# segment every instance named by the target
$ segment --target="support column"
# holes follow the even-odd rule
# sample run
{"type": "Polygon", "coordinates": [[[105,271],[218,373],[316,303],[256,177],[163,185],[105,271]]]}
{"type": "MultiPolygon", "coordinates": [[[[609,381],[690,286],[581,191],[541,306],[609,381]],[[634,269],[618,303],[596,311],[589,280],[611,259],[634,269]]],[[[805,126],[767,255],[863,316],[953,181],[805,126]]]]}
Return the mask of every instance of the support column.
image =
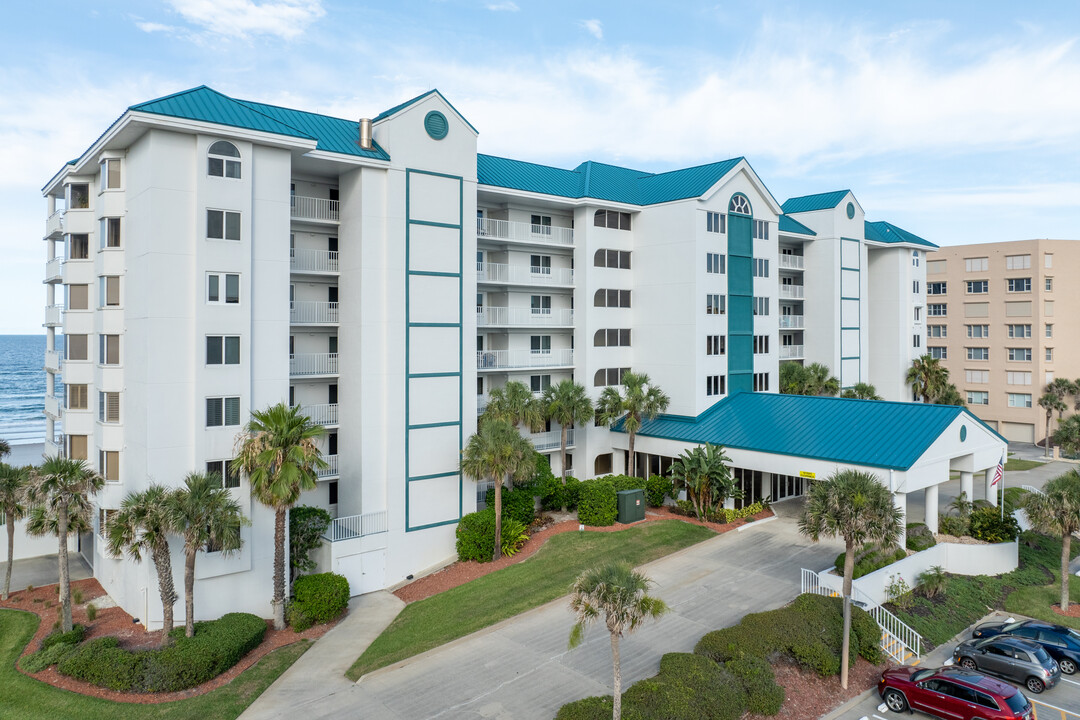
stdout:
{"type": "Polygon", "coordinates": [[[893,497],[894,507],[900,511],[901,515],[901,533],[898,542],[901,547],[906,547],[906,528],[907,520],[906,497],[906,493],[898,492],[894,492],[893,497]]]}
{"type": "Polygon", "coordinates": [[[961,491],[962,493],[966,494],[966,500],[969,502],[973,502],[973,473],[961,471],[960,475],[961,491]]]}
{"type": "Polygon", "coordinates": [[[930,485],[924,489],[924,505],[925,523],[930,531],[935,534],[938,532],[938,500],[939,498],[938,485],[930,485]]]}
{"type": "Polygon", "coordinates": [[[996,468],[989,468],[983,471],[984,476],[985,498],[991,505],[995,507],[998,505],[997,492],[997,487],[991,485],[996,468]]]}

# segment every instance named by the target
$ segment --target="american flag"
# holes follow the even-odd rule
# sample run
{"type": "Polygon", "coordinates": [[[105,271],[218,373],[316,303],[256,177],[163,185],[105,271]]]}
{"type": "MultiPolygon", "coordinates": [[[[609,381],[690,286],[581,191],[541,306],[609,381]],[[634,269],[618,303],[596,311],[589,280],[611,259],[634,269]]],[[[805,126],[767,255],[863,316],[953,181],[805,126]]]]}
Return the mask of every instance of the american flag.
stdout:
{"type": "Polygon", "coordinates": [[[993,480],[990,486],[995,486],[998,482],[1003,480],[1003,476],[1005,460],[1005,454],[1003,451],[1003,454],[996,469],[993,480]]]}

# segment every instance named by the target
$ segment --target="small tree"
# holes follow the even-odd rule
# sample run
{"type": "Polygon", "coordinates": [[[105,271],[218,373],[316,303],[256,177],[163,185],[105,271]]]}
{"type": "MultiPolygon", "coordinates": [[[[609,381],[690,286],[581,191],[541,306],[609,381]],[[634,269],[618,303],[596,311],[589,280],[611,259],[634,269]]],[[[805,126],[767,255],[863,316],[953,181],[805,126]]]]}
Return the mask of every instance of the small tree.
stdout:
{"type": "Polygon", "coordinates": [[[623,430],[628,434],[629,466],[629,475],[636,477],[635,439],[644,419],[654,420],[660,413],[666,412],[671,400],[659,387],[652,385],[648,374],[627,371],[622,377],[623,393],[615,386],[605,387],[598,402],[597,413],[602,424],[610,425],[625,415],[623,430]]]}
{"type": "Polygon", "coordinates": [[[706,443],[704,447],[697,446],[685,451],[672,464],[670,472],[673,480],[687,490],[688,498],[694,506],[695,513],[698,519],[705,519],[712,508],[723,504],[727,497],[739,498],[742,494],[727,464],[731,462],[721,446],[706,443]]]}
{"type": "Polygon", "coordinates": [[[1075,468],[1045,484],[1043,494],[1029,493],[1023,501],[1028,516],[1035,528],[1042,532],[1062,536],[1061,570],[1061,585],[1060,606],[1063,612],[1067,612],[1069,607],[1069,585],[1070,575],[1069,568],[1072,534],[1080,530],[1080,474],[1075,468]]]}
{"type": "Polygon", "coordinates": [[[1074,456],[1080,453],[1080,414],[1076,414],[1059,422],[1058,428],[1055,432],[1053,438],[1054,443],[1060,446],[1064,454],[1074,456]]]}
{"type": "Polygon", "coordinates": [[[579,576],[571,587],[570,607],[577,617],[569,638],[569,646],[572,650],[582,642],[586,627],[602,616],[610,636],[613,667],[613,720],[621,720],[621,666],[619,650],[619,640],[623,634],[633,632],[649,618],[658,619],[669,609],[664,602],[647,594],[651,581],[647,576],[634,570],[628,563],[621,562],[608,564],[586,571],[579,576]]]}
{"type": "Polygon", "coordinates": [[[15,522],[27,513],[26,498],[31,476],[32,466],[18,467],[0,463],[0,513],[4,518],[7,536],[7,559],[3,589],[0,600],[8,600],[13,564],[15,522]]]}
{"type": "Polygon", "coordinates": [[[808,394],[820,396],[836,396],[839,391],[839,382],[836,377],[832,375],[830,369],[825,365],[821,363],[812,363],[806,367],[810,383],[810,392],[808,394]]]}
{"type": "Polygon", "coordinates": [[[11,447],[8,441],[0,437],[0,459],[8,456],[11,452],[11,447]]]}
{"type": "Polygon", "coordinates": [[[491,390],[489,402],[481,419],[481,424],[489,419],[506,421],[516,428],[523,428],[530,432],[539,432],[544,426],[544,409],[541,402],[524,383],[517,381],[508,381],[504,386],[491,390]]]}
{"type": "Polygon", "coordinates": [[[300,506],[292,509],[289,515],[289,541],[291,576],[294,578],[303,573],[308,573],[317,568],[316,562],[310,559],[310,554],[321,545],[323,534],[332,521],[330,514],[322,508],[307,506],[300,506]]]}
{"type": "Polygon", "coordinates": [[[903,515],[894,505],[891,492],[872,474],[854,470],[839,470],[825,480],[811,484],[803,513],[799,520],[800,531],[816,542],[822,537],[843,537],[846,549],[843,586],[843,636],[841,670],[841,686],[847,689],[850,646],[851,592],[856,548],[868,542],[877,542],[891,546],[897,542],[903,530],[903,515]]]}
{"type": "Polygon", "coordinates": [[[926,353],[912,362],[907,374],[907,382],[912,386],[916,396],[924,402],[932,402],[935,397],[939,396],[947,383],[948,371],[941,365],[940,360],[926,353]]]}
{"type": "Polygon", "coordinates": [[[1038,399],[1038,405],[1045,410],[1046,424],[1046,431],[1044,443],[1044,457],[1048,457],[1050,453],[1051,435],[1051,424],[1054,411],[1062,413],[1068,408],[1061,396],[1054,392],[1048,391],[1038,399]]]}
{"type": "MultiPolygon", "coordinates": [[[[566,379],[545,391],[543,398],[543,407],[546,418],[558,423],[561,429],[560,447],[561,477],[565,487],[567,472],[566,463],[567,435],[568,425],[581,425],[590,421],[594,415],[594,408],[585,388],[572,380],[566,379]]],[[[567,512],[565,504],[561,512],[567,512]]]]}
{"type": "MultiPolygon", "coordinates": [[[[965,404],[964,398],[954,384],[946,381],[936,394],[932,399],[933,404],[943,405],[964,406],[965,404]]],[[[947,379],[947,369],[945,371],[947,379]]]]}
{"type": "Polygon", "coordinates": [[[851,399],[882,400],[882,397],[877,394],[875,386],[867,383],[860,382],[841,393],[841,397],[851,399]]]}

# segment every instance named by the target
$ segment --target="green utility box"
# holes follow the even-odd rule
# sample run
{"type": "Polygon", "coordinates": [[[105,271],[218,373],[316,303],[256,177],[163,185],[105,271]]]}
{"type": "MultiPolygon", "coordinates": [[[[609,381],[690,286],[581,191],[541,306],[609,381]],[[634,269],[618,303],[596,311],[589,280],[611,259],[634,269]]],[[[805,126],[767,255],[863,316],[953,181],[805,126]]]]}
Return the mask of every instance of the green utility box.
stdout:
{"type": "Polygon", "coordinates": [[[645,516],[645,498],[643,489],[631,489],[617,492],[617,508],[618,514],[617,519],[619,523],[626,524],[644,520],[645,516]]]}

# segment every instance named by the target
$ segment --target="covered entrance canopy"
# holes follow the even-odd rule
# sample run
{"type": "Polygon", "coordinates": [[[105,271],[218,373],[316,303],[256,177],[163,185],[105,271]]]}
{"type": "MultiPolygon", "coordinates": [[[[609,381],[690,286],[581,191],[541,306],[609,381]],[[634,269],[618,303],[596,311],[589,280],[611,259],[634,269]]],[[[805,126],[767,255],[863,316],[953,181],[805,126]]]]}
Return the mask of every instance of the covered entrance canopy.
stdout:
{"type": "MultiPolygon", "coordinates": [[[[636,438],[635,452],[673,458],[692,446],[710,443],[723,446],[737,469],[770,476],[760,484],[761,497],[771,497],[777,486],[772,476],[821,479],[840,469],[855,469],[873,473],[893,492],[897,506],[906,512],[906,493],[924,491],[927,526],[937,532],[938,486],[950,480],[950,472],[959,472],[962,490],[974,501],[974,473],[985,474],[981,495],[995,505],[998,487],[991,487],[996,468],[1005,455],[1007,441],[963,407],[808,396],[741,392],[723,399],[696,417],[662,415],[653,420],[644,420],[636,438]]],[[[628,439],[621,420],[613,428],[613,448],[628,450],[628,439]]]]}

